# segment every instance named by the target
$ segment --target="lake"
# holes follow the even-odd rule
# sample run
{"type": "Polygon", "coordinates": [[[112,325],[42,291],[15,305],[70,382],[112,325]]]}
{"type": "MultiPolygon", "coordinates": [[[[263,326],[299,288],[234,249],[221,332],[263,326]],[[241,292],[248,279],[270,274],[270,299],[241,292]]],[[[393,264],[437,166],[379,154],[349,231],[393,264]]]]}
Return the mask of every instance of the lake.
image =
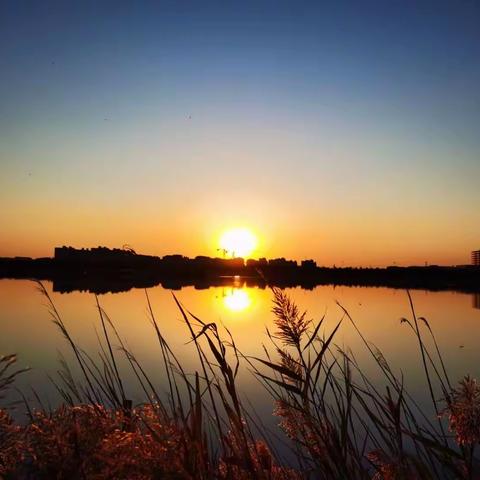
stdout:
{"type": "MultiPolygon", "coordinates": [[[[424,374],[416,340],[406,323],[399,322],[402,317],[412,318],[406,291],[381,288],[321,286],[311,290],[296,288],[285,290],[308,316],[317,322],[325,313],[325,328],[328,335],[343,316],[337,301],[346,308],[366,338],[381,350],[396,372],[403,372],[409,391],[422,403],[427,401],[424,374]]],[[[57,327],[52,323],[45,300],[35,282],[23,280],[0,280],[0,354],[17,353],[19,367],[30,366],[32,370],[18,378],[16,386],[35,404],[33,388],[45,404],[56,405],[61,399],[47,376],[56,377],[60,353],[72,363],[73,358],[57,327]]],[[[227,287],[198,290],[188,287],[174,292],[179,301],[204,322],[222,324],[230,330],[240,351],[245,355],[265,358],[262,343],[272,350],[265,330],[276,331],[272,312],[272,292],[268,289],[227,287]]],[[[478,296],[445,291],[437,292],[415,290],[411,292],[417,315],[427,318],[436,336],[452,380],[456,381],[467,374],[480,378],[478,343],[480,336],[480,313],[478,296]]],[[[119,332],[160,391],[166,391],[160,350],[148,316],[145,292],[138,288],[126,292],[100,295],[99,302],[113,321],[119,332]]],[[[44,282],[73,339],[93,357],[99,352],[97,336],[101,331],[94,295],[86,292],[52,293],[52,283],[44,282]]],[[[185,324],[171,292],[160,287],[147,290],[160,329],[188,372],[198,370],[197,358],[185,324]]],[[[268,426],[276,425],[277,419],[272,416],[272,401],[248,368],[240,368],[238,383],[243,396],[248,398],[268,426]]],[[[360,363],[373,380],[380,378],[376,367],[349,320],[345,318],[334,340],[339,346],[351,348],[360,363]]],[[[126,361],[120,361],[128,396],[136,403],[146,400],[126,361]]],[[[11,389],[7,400],[19,399],[19,393],[11,389]]]]}

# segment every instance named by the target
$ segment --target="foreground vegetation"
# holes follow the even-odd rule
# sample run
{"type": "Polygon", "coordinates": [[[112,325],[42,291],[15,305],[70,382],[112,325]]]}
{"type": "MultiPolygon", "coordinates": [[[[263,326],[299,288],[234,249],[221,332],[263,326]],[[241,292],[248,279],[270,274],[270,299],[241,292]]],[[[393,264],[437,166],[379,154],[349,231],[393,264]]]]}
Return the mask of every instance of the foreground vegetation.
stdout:
{"type": "MultiPolygon", "coordinates": [[[[433,333],[426,319],[417,317],[410,296],[411,318],[402,320],[418,344],[420,360],[435,416],[427,415],[408,392],[402,378],[393,372],[383,354],[366,340],[346,310],[342,308],[343,319],[332,331],[326,331],[322,320],[314,324],[281,290],[273,289],[273,311],[276,329],[266,333],[271,347],[265,349],[265,358],[247,357],[241,353],[228,329],[205,323],[190,312],[174,298],[186,324],[198,356],[199,372],[187,373],[160,330],[147,294],[146,299],[168,385],[168,400],[161,395],[136,358],[126,347],[115,326],[97,300],[102,335],[100,358],[94,359],[75,343],[44,287],[39,287],[47,299],[53,319],[71,348],[81,375],[75,377],[65,361],[55,384],[64,401],[62,406],[52,410],[42,407],[34,409],[25,399],[28,421],[21,425],[14,422],[6,409],[0,409],[0,478],[7,479],[253,479],[289,480],[304,479],[479,479],[480,469],[476,449],[480,439],[480,385],[468,376],[453,387],[433,333]],[[259,418],[243,404],[236,382],[240,364],[251,369],[272,399],[273,409],[295,460],[289,467],[275,452],[275,443],[259,418]],[[342,321],[353,325],[381,374],[380,379],[368,378],[353,353],[336,345],[335,336],[342,321]],[[125,389],[118,363],[120,354],[126,358],[148,400],[142,405],[133,406],[125,389]]],[[[0,357],[0,399],[20,372],[15,370],[15,356],[0,357]]]]}

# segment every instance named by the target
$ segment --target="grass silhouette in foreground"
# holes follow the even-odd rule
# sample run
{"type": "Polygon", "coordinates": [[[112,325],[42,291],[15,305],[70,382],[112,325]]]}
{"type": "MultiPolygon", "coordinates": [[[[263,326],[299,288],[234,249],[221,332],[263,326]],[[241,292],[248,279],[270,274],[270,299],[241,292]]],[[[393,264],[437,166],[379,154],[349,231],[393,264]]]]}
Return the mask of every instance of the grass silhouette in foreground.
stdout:
{"type": "MultiPolygon", "coordinates": [[[[272,289],[276,331],[266,333],[272,348],[265,348],[265,358],[247,357],[240,352],[229,330],[212,323],[207,324],[187,310],[174,296],[198,355],[199,371],[192,375],[186,371],[162,334],[147,293],[146,300],[168,386],[168,400],[162,397],[139,362],[129,350],[110,319],[96,299],[102,334],[99,359],[95,360],[75,343],[44,286],[38,285],[47,300],[54,321],[72,350],[82,376],[75,379],[66,361],[62,362],[56,386],[64,401],[62,406],[52,411],[45,408],[33,409],[25,399],[29,420],[26,425],[15,424],[5,409],[0,410],[0,478],[71,479],[261,479],[284,480],[309,478],[328,479],[478,479],[479,469],[476,447],[480,440],[480,386],[468,376],[453,388],[434,335],[426,319],[417,317],[410,297],[411,319],[402,319],[418,343],[426,384],[436,416],[429,418],[404,387],[403,379],[395,375],[382,353],[368,342],[343,306],[343,318],[332,331],[325,331],[323,318],[315,325],[282,290],[272,289]],[[255,414],[242,403],[236,380],[241,362],[251,369],[273,401],[273,409],[295,455],[296,465],[288,468],[277,455],[269,433],[255,414]],[[333,340],[342,322],[351,322],[381,373],[381,381],[367,377],[353,353],[337,346],[333,340]],[[118,363],[118,355],[124,355],[148,400],[143,405],[133,406],[126,391],[118,363]]],[[[15,356],[0,357],[0,393],[10,386],[19,372],[14,371],[15,356]]]]}

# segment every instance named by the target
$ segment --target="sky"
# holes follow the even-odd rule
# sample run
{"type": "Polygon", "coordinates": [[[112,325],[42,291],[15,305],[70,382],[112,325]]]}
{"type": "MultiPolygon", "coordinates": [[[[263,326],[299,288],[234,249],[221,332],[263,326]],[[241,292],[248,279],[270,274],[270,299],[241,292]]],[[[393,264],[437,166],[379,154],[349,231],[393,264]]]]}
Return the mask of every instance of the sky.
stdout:
{"type": "Polygon", "coordinates": [[[55,246],[68,245],[79,247],[131,245],[137,251],[149,254],[215,255],[221,233],[232,226],[253,229],[259,240],[254,256],[312,258],[322,265],[468,264],[471,250],[480,248],[480,3],[476,1],[308,1],[134,2],[45,1],[0,0],[0,256],[51,256],[55,246]]]}

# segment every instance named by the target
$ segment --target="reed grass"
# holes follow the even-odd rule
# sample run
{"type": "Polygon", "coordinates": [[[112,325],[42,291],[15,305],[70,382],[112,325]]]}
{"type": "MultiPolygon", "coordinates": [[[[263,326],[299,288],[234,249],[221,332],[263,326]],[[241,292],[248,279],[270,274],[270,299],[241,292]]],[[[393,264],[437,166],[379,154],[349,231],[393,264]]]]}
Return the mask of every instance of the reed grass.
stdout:
{"type": "MultiPolygon", "coordinates": [[[[403,319],[418,345],[420,359],[434,415],[430,417],[409,392],[401,375],[396,374],[384,355],[366,339],[348,311],[339,305],[343,317],[333,329],[327,331],[323,318],[314,323],[281,289],[272,288],[275,330],[266,332],[265,358],[250,357],[239,350],[228,328],[203,321],[192,313],[173,295],[198,358],[199,371],[187,372],[160,329],[150,298],[145,290],[149,319],[159,347],[159,358],[165,374],[168,393],[166,397],[158,389],[135,355],[129,349],[97,298],[96,303],[101,331],[98,336],[99,354],[94,358],[80,347],[72,336],[45,287],[39,283],[54,323],[72,351],[80,377],[72,374],[72,367],[62,358],[57,378],[51,379],[64,402],[58,409],[34,408],[25,400],[28,421],[22,425],[14,423],[6,408],[0,409],[0,479],[233,479],[269,479],[276,480],[311,479],[339,480],[372,479],[475,479],[480,473],[477,445],[480,441],[480,385],[468,376],[453,387],[434,334],[427,320],[417,316],[409,292],[407,296],[412,318],[403,319]],[[272,411],[278,420],[284,439],[274,439],[259,417],[242,399],[237,378],[241,365],[251,370],[272,400],[272,411]],[[338,345],[335,338],[342,323],[350,323],[373,360],[381,377],[370,379],[352,351],[338,345]],[[133,405],[118,362],[123,356],[144,394],[145,403],[133,405]],[[295,462],[289,465],[275,453],[275,446],[280,440],[288,444],[295,462]]],[[[0,357],[0,398],[23,370],[15,370],[15,356],[0,357]]]]}

